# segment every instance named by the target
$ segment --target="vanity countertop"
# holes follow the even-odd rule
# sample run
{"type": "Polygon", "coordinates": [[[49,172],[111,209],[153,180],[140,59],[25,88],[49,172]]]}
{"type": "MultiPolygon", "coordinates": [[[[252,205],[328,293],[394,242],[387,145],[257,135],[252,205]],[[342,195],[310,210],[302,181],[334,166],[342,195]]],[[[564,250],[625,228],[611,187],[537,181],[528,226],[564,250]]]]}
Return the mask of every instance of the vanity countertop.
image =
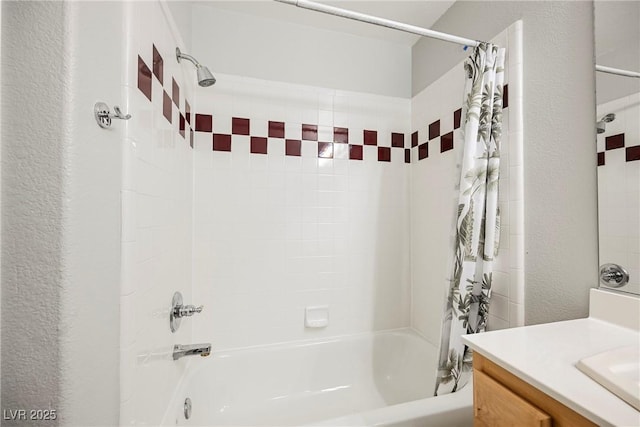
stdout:
{"type": "Polygon", "coordinates": [[[640,412],[590,378],[575,367],[576,363],[583,358],[623,346],[636,345],[640,346],[640,332],[594,317],[593,304],[589,318],[522,327],[464,336],[463,340],[467,345],[487,358],[597,424],[604,426],[640,426],[640,412]]]}

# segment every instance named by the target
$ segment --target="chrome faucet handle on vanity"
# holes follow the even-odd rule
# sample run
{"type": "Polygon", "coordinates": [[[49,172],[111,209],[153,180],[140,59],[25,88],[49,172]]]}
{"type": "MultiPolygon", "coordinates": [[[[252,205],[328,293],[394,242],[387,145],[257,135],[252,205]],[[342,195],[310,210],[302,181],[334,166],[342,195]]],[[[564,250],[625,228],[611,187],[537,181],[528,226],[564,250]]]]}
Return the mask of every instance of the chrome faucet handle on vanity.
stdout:
{"type": "Polygon", "coordinates": [[[184,305],[182,296],[180,292],[175,292],[172,299],[172,305],[171,310],[169,314],[170,320],[170,328],[172,332],[176,332],[180,325],[182,317],[190,317],[198,313],[202,312],[204,306],[184,305]]]}

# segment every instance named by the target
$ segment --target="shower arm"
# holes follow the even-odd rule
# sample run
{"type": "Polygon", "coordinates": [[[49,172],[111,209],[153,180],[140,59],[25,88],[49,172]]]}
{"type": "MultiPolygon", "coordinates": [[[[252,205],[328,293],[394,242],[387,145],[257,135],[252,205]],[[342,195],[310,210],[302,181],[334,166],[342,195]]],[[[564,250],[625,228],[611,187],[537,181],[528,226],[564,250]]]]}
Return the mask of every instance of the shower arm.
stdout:
{"type": "Polygon", "coordinates": [[[176,48],[176,58],[178,63],[180,63],[181,59],[185,59],[193,63],[196,67],[196,68],[200,68],[201,64],[192,56],[188,54],[182,53],[179,48],[176,48]]]}

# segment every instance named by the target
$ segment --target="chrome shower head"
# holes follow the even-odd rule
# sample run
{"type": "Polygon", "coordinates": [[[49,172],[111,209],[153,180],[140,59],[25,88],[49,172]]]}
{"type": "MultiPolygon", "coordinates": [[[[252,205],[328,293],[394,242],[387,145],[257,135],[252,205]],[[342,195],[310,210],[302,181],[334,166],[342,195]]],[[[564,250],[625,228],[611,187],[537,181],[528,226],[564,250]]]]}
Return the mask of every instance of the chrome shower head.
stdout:
{"type": "Polygon", "coordinates": [[[610,113],[606,115],[601,119],[601,120],[597,122],[597,133],[600,134],[605,132],[606,128],[606,123],[608,123],[614,121],[616,117],[614,113],[610,113]]]}
{"type": "Polygon", "coordinates": [[[198,84],[202,87],[207,87],[211,86],[215,84],[216,80],[212,73],[207,67],[202,65],[194,58],[190,55],[182,53],[178,47],[176,47],[176,59],[179,64],[181,59],[185,59],[191,62],[195,65],[197,72],[197,76],[198,84]]]}

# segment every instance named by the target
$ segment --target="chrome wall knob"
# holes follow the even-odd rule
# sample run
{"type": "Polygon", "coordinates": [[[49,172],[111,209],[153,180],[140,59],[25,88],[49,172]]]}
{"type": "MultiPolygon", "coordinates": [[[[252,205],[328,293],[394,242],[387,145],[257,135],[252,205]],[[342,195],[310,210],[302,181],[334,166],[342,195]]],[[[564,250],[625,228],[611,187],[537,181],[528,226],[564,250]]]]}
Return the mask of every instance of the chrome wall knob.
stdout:
{"type": "Polygon", "coordinates": [[[183,298],[180,292],[175,292],[172,299],[172,307],[170,313],[170,328],[172,332],[176,332],[181,324],[181,319],[184,317],[189,317],[195,314],[202,312],[204,306],[184,305],[183,302],[183,298]]]}
{"type": "Polygon", "coordinates": [[[627,271],[622,267],[617,264],[610,263],[600,266],[600,283],[606,286],[615,288],[623,286],[628,283],[629,279],[629,275],[627,271]]]}

